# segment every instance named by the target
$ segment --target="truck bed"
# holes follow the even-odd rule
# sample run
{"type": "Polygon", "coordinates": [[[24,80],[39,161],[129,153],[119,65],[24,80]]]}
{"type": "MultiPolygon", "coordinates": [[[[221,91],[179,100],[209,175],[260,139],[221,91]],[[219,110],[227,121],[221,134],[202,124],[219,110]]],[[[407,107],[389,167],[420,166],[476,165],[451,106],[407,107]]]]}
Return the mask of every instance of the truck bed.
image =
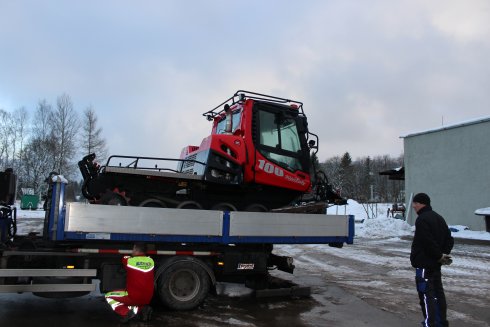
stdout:
{"type": "Polygon", "coordinates": [[[259,212],[236,212],[203,210],[95,205],[75,203],[67,203],[65,213],[61,213],[58,223],[51,227],[58,229],[58,239],[70,240],[91,239],[166,242],[186,242],[232,244],[249,243],[291,244],[300,243],[308,244],[345,243],[352,244],[354,235],[354,217],[346,215],[337,215],[259,212]]]}

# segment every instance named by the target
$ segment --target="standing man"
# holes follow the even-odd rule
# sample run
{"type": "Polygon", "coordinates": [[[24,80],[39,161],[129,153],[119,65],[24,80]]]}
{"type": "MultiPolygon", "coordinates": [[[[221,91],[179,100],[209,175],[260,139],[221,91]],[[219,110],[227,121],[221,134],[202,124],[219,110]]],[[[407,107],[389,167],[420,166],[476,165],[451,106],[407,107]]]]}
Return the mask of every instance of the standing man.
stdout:
{"type": "Polygon", "coordinates": [[[425,319],[421,324],[426,327],[448,326],[448,322],[446,316],[447,306],[441,278],[441,265],[448,265],[452,263],[452,259],[449,255],[453,247],[454,241],[450,231],[443,217],[433,211],[430,205],[430,199],[428,195],[424,193],[419,193],[414,196],[412,206],[418,215],[415,225],[415,232],[411,250],[410,260],[413,267],[416,268],[416,285],[420,301],[420,305],[425,319]]]}
{"type": "Polygon", "coordinates": [[[151,317],[152,309],[148,305],[152,299],[154,288],[154,260],[146,255],[146,244],[142,243],[135,243],[132,252],[132,256],[123,256],[122,262],[126,270],[126,290],[121,290],[110,292],[105,295],[107,301],[114,311],[121,316],[121,322],[125,323],[139,315],[143,321],[148,321],[151,317]]]}

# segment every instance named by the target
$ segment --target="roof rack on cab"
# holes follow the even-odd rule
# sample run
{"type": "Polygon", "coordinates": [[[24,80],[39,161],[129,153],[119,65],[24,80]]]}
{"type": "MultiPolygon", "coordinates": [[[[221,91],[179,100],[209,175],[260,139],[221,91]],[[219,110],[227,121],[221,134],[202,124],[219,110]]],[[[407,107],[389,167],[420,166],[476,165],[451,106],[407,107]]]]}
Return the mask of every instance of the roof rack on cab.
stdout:
{"type": "Polygon", "coordinates": [[[224,111],[223,106],[229,102],[231,102],[230,106],[243,101],[247,99],[260,100],[258,101],[277,103],[284,104],[288,104],[293,108],[298,110],[302,114],[304,114],[303,109],[303,103],[299,101],[267,95],[249,91],[242,90],[238,90],[234,95],[224,101],[212,109],[202,114],[209,120],[213,120],[215,117],[220,116],[223,111],[224,111]]]}

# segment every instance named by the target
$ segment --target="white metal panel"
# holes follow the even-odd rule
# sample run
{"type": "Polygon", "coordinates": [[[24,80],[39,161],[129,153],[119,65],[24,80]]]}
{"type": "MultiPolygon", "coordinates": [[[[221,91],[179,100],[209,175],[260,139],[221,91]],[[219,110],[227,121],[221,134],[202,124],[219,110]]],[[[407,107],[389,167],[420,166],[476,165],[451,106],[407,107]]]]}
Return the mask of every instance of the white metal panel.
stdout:
{"type": "Polygon", "coordinates": [[[345,215],[304,214],[292,213],[261,213],[231,212],[230,217],[230,236],[255,236],[300,237],[349,236],[349,218],[345,215]]]}
{"type": "Polygon", "coordinates": [[[67,206],[65,226],[65,231],[73,232],[106,233],[148,234],[157,235],[187,235],[222,236],[222,211],[179,209],[139,207],[100,205],[95,205],[75,203],[69,203],[67,206]]]}
{"type": "Polygon", "coordinates": [[[0,293],[5,293],[28,292],[90,292],[96,290],[96,284],[21,284],[17,285],[0,285],[0,293]]]}
{"type": "Polygon", "coordinates": [[[0,269],[0,277],[95,277],[97,270],[95,269],[0,269]]]}

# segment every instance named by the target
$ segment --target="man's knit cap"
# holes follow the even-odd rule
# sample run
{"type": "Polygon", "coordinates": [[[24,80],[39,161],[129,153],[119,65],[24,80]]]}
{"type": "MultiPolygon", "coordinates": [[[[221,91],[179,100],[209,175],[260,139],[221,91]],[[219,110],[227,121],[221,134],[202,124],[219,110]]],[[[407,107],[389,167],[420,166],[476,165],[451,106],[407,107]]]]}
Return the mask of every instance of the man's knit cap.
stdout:
{"type": "Polygon", "coordinates": [[[413,199],[413,202],[416,202],[421,204],[428,205],[430,206],[430,202],[431,202],[430,198],[427,194],[423,193],[419,193],[415,195],[413,199]]]}

